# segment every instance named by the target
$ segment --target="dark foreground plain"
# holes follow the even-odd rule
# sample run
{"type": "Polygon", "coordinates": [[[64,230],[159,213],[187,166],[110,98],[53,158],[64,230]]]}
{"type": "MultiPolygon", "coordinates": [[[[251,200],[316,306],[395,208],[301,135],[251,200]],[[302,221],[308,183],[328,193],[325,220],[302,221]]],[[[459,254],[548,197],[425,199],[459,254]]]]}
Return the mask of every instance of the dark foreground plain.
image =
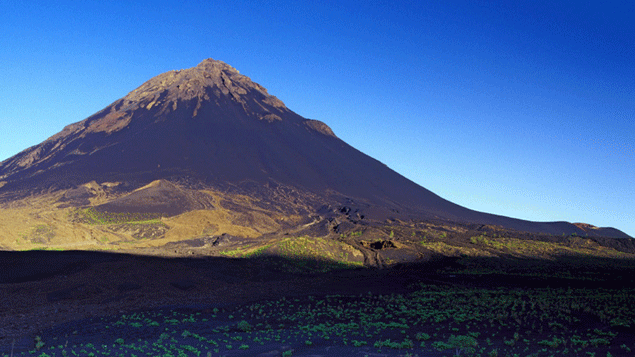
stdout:
{"type": "Polygon", "coordinates": [[[422,263],[398,264],[384,268],[345,268],[341,264],[267,256],[244,258],[171,258],[119,253],[30,251],[1,253],[0,356],[69,356],[73,355],[152,356],[445,356],[462,355],[489,356],[632,356],[635,349],[634,261],[630,259],[573,256],[562,256],[555,259],[516,259],[509,257],[434,257],[422,263]]]}

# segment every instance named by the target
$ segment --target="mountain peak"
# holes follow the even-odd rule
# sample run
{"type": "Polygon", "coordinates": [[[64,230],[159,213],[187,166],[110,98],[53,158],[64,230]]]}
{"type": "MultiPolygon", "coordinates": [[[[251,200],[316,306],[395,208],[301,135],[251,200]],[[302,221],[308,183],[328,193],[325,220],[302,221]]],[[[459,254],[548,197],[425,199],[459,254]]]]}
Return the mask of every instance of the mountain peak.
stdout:
{"type": "Polygon", "coordinates": [[[207,58],[199,63],[195,68],[199,69],[199,70],[211,72],[217,69],[219,69],[234,72],[238,74],[240,72],[230,65],[224,62],[219,60],[215,60],[211,58],[207,58]]]}
{"type": "Polygon", "coordinates": [[[196,117],[204,103],[214,103],[221,108],[228,103],[239,106],[245,111],[269,122],[281,120],[282,111],[287,110],[286,106],[276,96],[270,95],[264,87],[252,81],[249,77],[242,75],[233,67],[223,62],[209,58],[192,68],[168,71],[152,78],[103,110],[79,123],[70,125],[61,132],[49,139],[58,139],[59,135],[65,135],[80,131],[86,134],[102,132],[108,134],[119,131],[128,126],[132,120],[133,114],[145,111],[154,111],[158,117],[163,117],[167,114],[179,110],[183,106],[187,107],[192,117],[196,117]]]}
{"type": "MultiPolygon", "coordinates": [[[[52,160],[54,153],[60,153],[71,148],[70,141],[78,145],[80,141],[92,134],[104,134],[108,136],[129,128],[136,122],[138,127],[147,127],[156,123],[177,118],[196,118],[201,111],[206,111],[208,119],[222,117],[236,119],[247,117],[270,123],[280,121],[290,113],[295,119],[295,114],[288,110],[282,101],[267,92],[265,88],[240,73],[233,67],[223,62],[209,58],[204,60],[194,67],[186,69],[168,71],[152,78],[120,99],[93,115],[79,122],[71,124],[39,145],[29,148],[12,158],[6,160],[0,164],[0,187],[6,184],[2,179],[17,171],[52,160]]],[[[112,144],[88,145],[84,143],[64,154],[70,157],[90,155],[112,144]]]]}
{"type": "Polygon", "coordinates": [[[322,206],[339,207],[336,211],[353,214],[359,219],[429,219],[494,225],[530,232],[623,236],[618,230],[582,228],[566,222],[531,222],[469,210],[440,197],[391,170],[387,166],[355,149],[336,137],[327,125],[319,121],[304,118],[290,110],[263,87],[224,62],[206,59],[194,67],[160,74],[92,116],[68,126],[42,143],[27,149],[0,163],[0,202],[50,192],[73,190],[87,183],[118,182],[118,195],[140,187],[144,188],[112,203],[109,209],[116,211],[122,207],[133,207],[129,202],[142,202],[145,208],[150,199],[154,208],[173,214],[182,211],[165,208],[187,202],[183,209],[200,209],[215,206],[208,200],[171,186],[167,182],[184,182],[186,188],[202,187],[254,197],[264,205],[278,205],[286,211],[315,212],[322,206]],[[143,187],[154,181],[158,182],[153,186],[143,187]],[[155,205],[157,196],[163,200],[155,205]]]}
{"type": "Polygon", "coordinates": [[[137,103],[150,109],[154,106],[169,102],[175,110],[179,100],[208,100],[212,97],[220,98],[224,96],[231,96],[232,100],[244,104],[247,93],[254,94],[268,104],[277,108],[285,108],[285,104],[275,97],[269,94],[265,88],[254,82],[248,77],[240,74],[235,68],[223,62],[209,58],[204,60],[195,67],[187,69],[168,71],[149,80],[128,94],[124,99],[132,103],[137,103]]]}

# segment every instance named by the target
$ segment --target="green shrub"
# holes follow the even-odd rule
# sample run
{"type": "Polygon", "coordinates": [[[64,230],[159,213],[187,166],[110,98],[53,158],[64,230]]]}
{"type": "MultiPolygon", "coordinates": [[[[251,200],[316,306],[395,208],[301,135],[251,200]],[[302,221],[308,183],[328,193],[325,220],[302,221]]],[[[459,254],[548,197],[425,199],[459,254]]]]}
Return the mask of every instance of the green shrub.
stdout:
{"type": "Polygon", "coordinates": [[[252,330],[252,326],[246,321],[245,320],[241,320],[241,321],[237,323],[236,328],[241,331],[245,332],[249,332],[252,330]]]}
{"type": "Polygon", "coordinates": [[[432,343],[432,347],[438,350],[439,351],[443,351],[452,348],[452,346],[447,343],[443,341],[436,341],[432,343]]]}
{"type": "Polygon", "coordinates": [[[462,335],[456,336],[452,334],[448,340],[448,345],[454,348],[457,356],[461,354],[461,352],[474,353],[475,349],[478,345],[478,343],[475,338],[471,336],[462,335]]]}
{"type": "Polygon", "coordinates": [[[35,344],[36,350],[40,350],[45,344],[42,340],[40,336],[37,336],[33,339],[35,340],[35,344]]]}
{"type": "Polygon", "coordinates": [[[563,339],[560,339],[554,336],[552,340],[543,340],[538,342],[539,345],[543,345],[548,346],[554,348],[556,348],[561,345],[564,341],[563,339]]]}
{"type": "Polygon", "coordinates": [[[423,340],[428,340],[430,339],[430,335],[426,333],[422,333],[420,332],[416,334],[415,338],[420,341],[423,340]]]}

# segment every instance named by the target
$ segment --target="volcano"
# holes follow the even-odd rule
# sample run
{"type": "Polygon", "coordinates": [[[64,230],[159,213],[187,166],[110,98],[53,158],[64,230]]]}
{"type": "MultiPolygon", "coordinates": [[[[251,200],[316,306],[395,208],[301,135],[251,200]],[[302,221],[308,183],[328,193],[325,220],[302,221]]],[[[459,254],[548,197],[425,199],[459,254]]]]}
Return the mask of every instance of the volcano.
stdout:
{"type": "Polygon", "coordinates": [[[243,218],[242,227],[259,226],[251,236],[272,232],[279,227],[304,226],[336,216],[353,222],[423,220],[497,226],[519,231],[552,234],[622,237],[629,237],[617,229],[559,222],[533,222],[474,211],[448,201],[402,176],[381,163],[345,143],[323,122],[302,117],[286,107],[284,103],[229,65],[217,60],[207,59],[192,68],[160,74],[87,119],[70,125],[40,144],[27,149],[0,163],[0,200],[7,207],[13,202],[46,195],[51,198],[45,203],[61,209],[77,208],[92,209],[102,215],[127,214],[150,219],[188,215],[193,212],[216,215],[207,220],[215,232],[222,233],[222,225],[212,222],[222,214],[235,214],[248,205],[252,215],[243,218]]]}

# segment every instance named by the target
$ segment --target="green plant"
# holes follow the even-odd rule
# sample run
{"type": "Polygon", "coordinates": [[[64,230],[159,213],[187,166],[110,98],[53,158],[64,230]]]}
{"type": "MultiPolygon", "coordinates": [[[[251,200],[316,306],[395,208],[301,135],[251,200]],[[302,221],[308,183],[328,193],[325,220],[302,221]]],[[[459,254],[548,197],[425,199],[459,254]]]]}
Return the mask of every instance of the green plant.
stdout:
{"type": "Polygon", "coordinates": [[[416,339],[419,340],[428,340],[430,339],[430,335],[426,333],[418,332],[415,336],[416,339]]]}
{"type": "Polygon", "coordinates": [[[252,326],[246,321],[245,320],[241,320],[241,321],[237,323],[236,328],[244,332],[249,332],[252,330],[252,326]]]}
{"type": "Polygon", "coordinates": [[[432,347],[433,347],[439,351],[443,351],[448,349],[453,348],[453,346],[443,341],[436,341],[432,343],[432,347]]]}
{"type": "Polygon", "coordinates": [[[35,339],[35,346],[36,350],[40,350],[45,344],[42,340],[40,336],[35,336],[34,341],[35,339]]]}
{"type": "Polygon", "coordinates": [[[554,336],[552,339],[553,340],[543,340],[538,342],[539,345],[545,345],[554,348],[556,348],[561,345],[564,341],[563,339],[560,339],[554,336]]]}
{"type": "Polygon", "coordinates": [[[470,354],[475,352],[475,349],[478,345],[478,343],[474,337],[464,335],[454,336],[456,335],[451,335],[448,340],[447,344],[455,349],[456,354],[454,355],[459,356],[463,352],[470,353],[470,354]]]}

